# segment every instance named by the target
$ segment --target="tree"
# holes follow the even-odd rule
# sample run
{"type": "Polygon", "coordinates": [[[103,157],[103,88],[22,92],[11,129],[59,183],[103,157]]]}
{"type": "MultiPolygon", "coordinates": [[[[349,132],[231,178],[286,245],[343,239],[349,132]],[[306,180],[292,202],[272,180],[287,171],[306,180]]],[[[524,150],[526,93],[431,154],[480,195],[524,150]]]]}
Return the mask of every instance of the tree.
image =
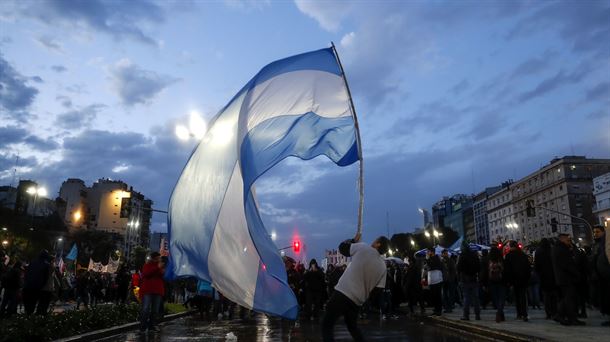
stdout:
{"type": "Polygon", "coordinates": [[[101,262],[105,264],[110,256],[115,254],[118,246],[122,245],[122,238],[117,234],[112,234],[104,231],[88,230],[82,230],[75,232],[72,238],[78,247],[78,262],[82,265],[88,265],[90,258],[97,262],[101,262]]]}

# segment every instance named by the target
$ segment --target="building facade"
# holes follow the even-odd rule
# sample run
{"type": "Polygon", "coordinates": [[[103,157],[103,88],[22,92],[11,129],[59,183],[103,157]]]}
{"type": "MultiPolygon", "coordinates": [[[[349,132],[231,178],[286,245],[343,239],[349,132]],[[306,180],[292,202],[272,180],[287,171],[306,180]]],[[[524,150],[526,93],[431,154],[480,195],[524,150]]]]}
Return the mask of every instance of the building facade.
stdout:
{"type": "Polygon", "coordinates": [[[507,240],[520,240],[521,236],[521,226],[514,220],[514,209],[512,201],[512,195],[511,188],[513,184],[512,180],[503,183],[499,190],[490,195],[486,201],[488,226],[490,242],[504,241],[507,240]]]}
{"type": "Polygon", "coordinates": [[[123,239],[125,253],[129,252],[132,246],[139,245],[148,246],[149,230],[152,213],[152,201],[146,198],[127,184],[119,180],[113,180],[101,178],[89,188],[81,179],[69,179],[63,183],[60,189],[60,197],[65,203],[65,208],[64,220],[72,232],[78,229],[90,229],[102,231],[119,236],[123,239]]]}
{"type": "Polygon", "coordinates": [[[473,213],[473,195],[457,194],[450,197],[444,197],[432,207],[434,227],[439,228],[448,228],[454,230],[461,237],[463,237],[471,241],[475,240],[475,233],[473,213]]]}
{"type": "Polygon", "coordinates": [[[596,223],[605,226],[606,229],[610,228],[610,171],[609,173],[593,178],[593,194],[595,198],[595,203],[593,207],[593,213],[597,219],[596,223]]]}
{"type": "Polygon", "coordinates": [[[582,156],[564,156],[566,157],[552,159],[546,166],[514,183],[510,188],[512,211],[511,221],[516,223],[520,230],[520,240],[526,243],[554,236],[558,233],[567,233],[573,236],[575,241],[592,242],[592,233],[589,226],[598,222],[593,213],[594,204],[593,191],[593,179],[606,173],[610,172],[610,159],[588,159],[582,156]],[[528,202],[533,203],[535,207],[535,217],[528,217],[526,210],[528,202]],[[556,232],[553,230],[552,222],[557,222],[556,232]]]}
{"type": "Polygon", "coordinates": [[[489,227],[488,223],[487,206],[487,200],[489,196],[501,189],[501,187],[489,187],[475,196],[473,200],[473,215],[475,231],[475,239],[476,243],[484,245],[488,245],[491,243],[489,227]]]}

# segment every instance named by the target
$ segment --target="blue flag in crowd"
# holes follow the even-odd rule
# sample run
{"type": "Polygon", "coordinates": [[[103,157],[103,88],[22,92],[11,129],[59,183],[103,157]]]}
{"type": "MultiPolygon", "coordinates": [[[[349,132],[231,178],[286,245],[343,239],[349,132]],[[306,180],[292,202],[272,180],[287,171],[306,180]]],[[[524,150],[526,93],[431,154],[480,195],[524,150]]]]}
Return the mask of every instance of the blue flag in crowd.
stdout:
{"type": "Polygon", "coordinates": [[[77,259],[78,249],[76,244],[75,242],[69,253],[65,258],[68,260],[75,260],[77,259]]]}
{"type": "Polygon", "coordinates": [[[259,215],[253,185],[256,179],[286,157],[294,156],[306,161],[323,154],[340,166],[350,165],[358,160],[356,130],[348,93],[337,58],[332,47],[291,57],[269,64],[244,86],[210,123],[210,128],[189,159],[174,189],[169,203],[168,226],[170,241],[170,260],[166,276],[171,279],[183,276],[191,276],[210,282],[222,294],[237,304],[258,311],[296,320],[298,310],[297,300],[288,284],[284,264],[259,215]]]}

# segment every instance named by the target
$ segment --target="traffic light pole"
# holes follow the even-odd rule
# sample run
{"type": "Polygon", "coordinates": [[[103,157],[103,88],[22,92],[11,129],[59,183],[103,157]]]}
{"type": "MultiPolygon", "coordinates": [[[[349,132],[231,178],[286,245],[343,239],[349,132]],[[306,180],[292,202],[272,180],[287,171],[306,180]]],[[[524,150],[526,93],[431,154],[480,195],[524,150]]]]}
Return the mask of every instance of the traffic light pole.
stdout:
{"type": "Polygon", "coordinates": [[[551,209],[545,207],[539,206],[534,206],[534,208],[537,208],[555,213],[562,215],[568,216],[581,221],[585,223],[589,228],[592,232],[592,227],[590,223],[586,220],[580,217],[575,216],[551,209]]]}

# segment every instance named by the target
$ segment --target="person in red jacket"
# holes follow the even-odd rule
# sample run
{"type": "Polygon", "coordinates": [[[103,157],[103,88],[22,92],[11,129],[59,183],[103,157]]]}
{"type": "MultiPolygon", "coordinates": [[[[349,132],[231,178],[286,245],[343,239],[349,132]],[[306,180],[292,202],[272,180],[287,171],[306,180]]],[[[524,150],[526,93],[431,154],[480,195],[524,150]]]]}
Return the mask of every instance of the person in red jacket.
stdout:
{"type": "Polygon", "coordinates": [[[147,330],[152,331],[159,331],[159,329],[156,325],[156,314],[160,311],[160,307],[164,293],[164,283],[163,278],[165,270],[163,265],[160,261],[160,254],[157,252],[152,252],[148,261],[142,268],[141,276],[140,293],[142,297],[142,305],[140,319],[140,331],[143,332],[147,330]]]}

